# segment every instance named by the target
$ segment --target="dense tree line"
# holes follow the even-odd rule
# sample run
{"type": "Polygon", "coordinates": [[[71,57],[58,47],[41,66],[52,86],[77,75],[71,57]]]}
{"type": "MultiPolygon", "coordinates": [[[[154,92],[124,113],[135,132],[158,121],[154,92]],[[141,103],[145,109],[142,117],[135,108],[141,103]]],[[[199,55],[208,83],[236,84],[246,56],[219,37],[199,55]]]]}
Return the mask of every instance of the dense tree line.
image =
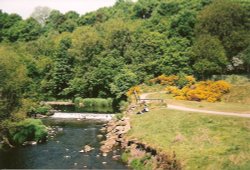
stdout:
{"type": "Polygon", "coordinates": [[[16,14],[8,14],[0,11],[0,39],[1,43],[0,54],[0,85],[0,103],[1,115],[9,114],[22,104],[20,98],[30,98],[37,100],[71,99],[77,97],[89,98],[96,97],[104,98],[109,97],[113,98],[116,104],[126,99],[125,93],[131,86],[142,83],[162,74],[168,75],[175,74],[192,74],[201,79],[209,78],[213,74],[249,73],[250,69],[250,5],[248,1],[236,0],[141,0],[134,2],[127,0],[118,0],[113,7],[104,8],[80,16],[77,12],[71,11],[64,14],[56,10],[37,8],[30,18],[24,20],[16,14]]]}

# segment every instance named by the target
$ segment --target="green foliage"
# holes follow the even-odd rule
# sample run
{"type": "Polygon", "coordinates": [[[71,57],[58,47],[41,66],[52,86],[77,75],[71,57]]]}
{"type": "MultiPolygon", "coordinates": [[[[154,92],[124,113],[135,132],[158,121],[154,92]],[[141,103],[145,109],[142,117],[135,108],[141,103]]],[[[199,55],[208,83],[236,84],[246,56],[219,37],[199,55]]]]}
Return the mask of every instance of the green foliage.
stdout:
{"type": "Polygon", "coordinates": [[[105,99],[99,98],[84,98],[79,97],[75,98],[74,102],[77,108],[81,110],[92,112],[113,112],[113,99],[109,98],[105,99]]]}
{"type": "Polygon", "coordinates": [[[113,94],[115,94],[117,99],[119,99],[125,97],[125,93],[129,90],[129,88],[138,84],[138,79],[137,75],[130,70],[125,69],[121,71],[123,72],[119,74],[114,77],[114,82],[109,86],[111,86],[111,90],[113,94]]]}
{"type": "Polygon", "coordinates": [[[121,160],[125,163],[127,163],[129,158],[129,155],[131,155],[127,152],[123,152],[121,156],[121,160]]]}
{"type": "MultiPolygon", "coordinates": [[[[112,103],[118,107],[121,100],[126,100],[125,92],[132,86],[145,82],[154,77],[161,75],[194,74],[200,78],[208,78],[214,74],[246,73],[250,71],[249,48],[249,15],[249,6],[245,1],[205,0],[140,0],[135,2],[124,0],[118,0],[113,7],[107,7],[82,15],[72,11],[63,14],[59,11],[46,8],[37,8],[29,19],[24,20],[16,14],[8,14],[0,11],[0,37],[1,47],[9,46],[7,50],[2,51],[0,65],[1,93],[5,94],[0,101],[1,109],[20,104],[18,101],[21,96],[34,98],[36,100],[45,100],[68,99],[77,97],[88,98],[112,98],[116,100],[112,103]],[[2,82],[13,84],[10,89],[8,85],[2,86],[2,82]],[[22,74],[25,81],[20,77],[22,74]]],[[[185,83],[184,79],[179,79],[180,87],[185,83]]]]}
{"type": "Polygon", "coordinates": [[[192,48],[192,59],[194,60],[194,64],[193,66],[196,72],[196,75],[201,74],[202,78],[210,76],[213,74],[219,73],[223,73],[224,69],[227,64],[227,60],[224,48],[223,47],[218,39],[209,35],[202,35],[204,36],[200,36],[192,48]]]}
{"type": "Polygon", "coordinates": [[[29,41],[37,39],[38,37],[41,33],[41,27],[39,23],[34,19],[33,18],[29,18],[29,19],[22,21],[20,21],[18,22],[9,29],[8,30],[7,35],[7,39],[12,42],[14,42],[18,40],[23,41],[29,41]]]}
{"type": "Polygon", "coordinates": [[[67,50],[70,48],[71,44],[71,40],[69,38],[65,38],[60,41],[59,48],[56,53],[55,56],[54,62],[54,66],[50,73],[51,75],[51,79],[48,80],[48,85],[50,85],[46,88],[51,91],[52,95],[52,96],[56,97],[60,97],[58,98],[65,96],[65,95],[63,92],[63,90],[69,86],[69,82],[71,78],[72,74],[72,66],[73,62],[71,57],[69,55],[67,50]]]}
{"type": "Polygon", "coordinates": [[[199,13],[196,28],[197,34],[209,34],[218,37],[226,51],[227,55],[230,59],[246,48],[249,44],[249,32],[250,28],[249,13],[249,7],[245,7],[242,3],[235,1],[216,0],[212,3],[206,7],[199,13]]]}
{"type": "Polygon", "coordinates": [[[131,167],[136,170],[144,170],[145,168],[143,162],[139,159],[133,159],[130,164],[131,167]]]}
{"type": "Polygon", "coordinates": [[[44,115],[48,114],[49,110],[51,110],[51,106],[47,105],[45,106],[40,106],[36,108],[33,110],[35,114],[40,114],[44,115]]]}
{"type": "Polygon", "coordinates": [[[19,104],[19,99],[21,98],[22,92],[23,89],[28,80],[26,74],[26,70],[25,65],[21,64],[19,56],[11,49],[6,47],[1,47],[0,50],[0,73],[1,71],[0,78],[0,110],[1,108],[0,113],[1,117],[5,115],[6,116],[12,112],[19,104]]]}
{"type": "Polygon", "coordinates": [[[126,111],[129,105],[129,102],[123,100],[121,101],[120,101],[119,105],[119,109],[121,112],[126,111]]]}
{"type": "Polygon", "coordinates": [[[110,99],[93,98],[87,98],[83,99],[83,105],[87,107],[111,107],[112,105],[112,99],[108,98],[110,99]]]}
{"type": "Polygon", "coordinates": [[[34,119],[26,119],[15,124],[15,128],[13,129],[11,129],[11,137],[13,141],[15,144],[20,145],[24,143],[22,142],[29,141],[33,141],[33,140],[38,142],[39,141],[41,142],[46,140],[47,132],[46,128],[41,121],[42,120],[34,119]]]}
{"type": "Polygon", "coordinates": [[[115,113],[115,117],[117,120],[121,120],[122,119],[124,115],[121,113],[117,113],[116,115],[115,113]]]}

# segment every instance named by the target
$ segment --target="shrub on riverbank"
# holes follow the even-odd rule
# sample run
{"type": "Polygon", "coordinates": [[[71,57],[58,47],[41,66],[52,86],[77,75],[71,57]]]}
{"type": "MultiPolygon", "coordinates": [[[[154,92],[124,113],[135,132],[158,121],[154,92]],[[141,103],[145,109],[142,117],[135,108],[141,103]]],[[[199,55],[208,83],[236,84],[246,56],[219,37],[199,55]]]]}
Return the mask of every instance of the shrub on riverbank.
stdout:
{"type": "Polygon", "coordinates": [[[85,111],[98,112],[111,112],[113,111],[112,107],[113,103],[113,99],[109,98],[105,99],[101,98],[81,98],[79,97],[74,100],[74,102],[75,104],[78,109],[84,109],[85,111]]]}
{"type": "Polygon", "coordinates": [[[74,102],[75,103],[77,107],[111,107],[113,102],[114,101],[110,98],[106,99],[100,98],[84,98],[84,99],[79,97],[75,99],[74,102]]]}
{"type": "Polygon", "coordinates": [[[31,141],[42,142],[46,140],[47,132],[45,124],[44,126],[41,120],[37,119],[26,119],[17,123],[12,123],[12,127],[14,127],[10,129],[10,134],[12,142],[16,145],[20,145],[24,143],[26,141],[31,141]]]}

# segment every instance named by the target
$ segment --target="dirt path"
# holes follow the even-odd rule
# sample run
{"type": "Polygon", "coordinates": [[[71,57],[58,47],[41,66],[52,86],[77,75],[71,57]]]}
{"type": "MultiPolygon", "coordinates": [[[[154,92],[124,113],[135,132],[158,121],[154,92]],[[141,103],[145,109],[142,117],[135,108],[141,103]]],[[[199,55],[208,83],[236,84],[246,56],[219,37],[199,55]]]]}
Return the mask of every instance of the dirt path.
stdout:
{"type": "MultiPolygon", "coordinates": [[[[190,108],[182,106],[175,105],[169,104],[167,105],[168,109],[178,110],[185,111],[197,112],[202,113],[212,114],[228,116],[232,116],[245,117],[250,118],[250,114],[244,114],[233,112],[223,112],[207,110],[203,110],[190,108]]],[[[154,93],[144,93],[140,95],[140,99],[143,100],[143,99],[147,99],[147,95],[148,96],[152,94],[156,94],[154,93]]],[[[145,102],[149,103],[151,101],[145,100],[145,102]]],[[[163,92],[156,92],[159,93],[165,93],[163,92]]]]}

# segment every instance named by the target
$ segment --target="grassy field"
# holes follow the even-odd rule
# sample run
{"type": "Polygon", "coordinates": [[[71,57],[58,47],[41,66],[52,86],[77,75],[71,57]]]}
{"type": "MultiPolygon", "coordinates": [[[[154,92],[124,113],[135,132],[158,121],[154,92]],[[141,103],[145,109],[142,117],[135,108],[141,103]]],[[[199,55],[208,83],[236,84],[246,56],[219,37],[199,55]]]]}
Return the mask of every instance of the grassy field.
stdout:
{"type": "MultiPolygon", "coordinates": [[[[191,108],[208,110],[217,111],[230,112],[245,113],[249,113],[250,115],[250,104],[241,103],[233,102],[227,102],[225,101],[212,103],[204,101],[200,102],[193,101],[175,100],[170,94],[160,93],[154,93],[156,94],[151,94],[147,97],[150,98],[155,98],[164,99],[164,100],[167,104],[171,104],[188,107],[191,108]]],[[[244,97],[245,100],[249,98],[250,99],[250,93],[248,97],[248,98],[244,97]]],[[[236,97],[231,97],[234,98],[236,97]]]]}
{"type": "Polygon", "coordinates": [[[177,157],[181,162],[184,169],[245,169],[250,169],[250,119],[233,117],[202,114],[196,113],[191,113],[180,111],[176,111],[164,109],[151,109],[151,111],[142,115],[135,115],[131,116],[131,121],[132,129],[128,135],[128,137],[138,139],[166,153],[173,153],[174,150],[177,157]]]}
{"type": "Polygon", "coordinates": [[[141,85],[142,92],[140,93],[156,92],[157,93],[153,94],[150,95],[146,97],[148,98],[156,98],[163,99],[165,100],[167,104],[172,104],[196,109],[200,109],[216,111],[231,112],[245,113],[249,113],[250,115],[250,83],[248,83],[244,82],[243,84],[239,85],[233,85],[228,94],[224,95],[221,102],[217,102],[213,103],[204,101],[200,102],[192,101],[176,100],[171,94],[167,94],[161,93],[165,91],[166,86],[163,86],[158,84],[150,86],[145,85],[141,85]]]}
{"type": "Polygon", "coordinates": [[[250,83],[244,85],[232,86],[232,87],[230,91],[231,92],[227,94],[223,97],[223,101],[228,102],[232,102],[230,103],[234,102],[235,103],[246,104],[250,105],[250,83]]]}

